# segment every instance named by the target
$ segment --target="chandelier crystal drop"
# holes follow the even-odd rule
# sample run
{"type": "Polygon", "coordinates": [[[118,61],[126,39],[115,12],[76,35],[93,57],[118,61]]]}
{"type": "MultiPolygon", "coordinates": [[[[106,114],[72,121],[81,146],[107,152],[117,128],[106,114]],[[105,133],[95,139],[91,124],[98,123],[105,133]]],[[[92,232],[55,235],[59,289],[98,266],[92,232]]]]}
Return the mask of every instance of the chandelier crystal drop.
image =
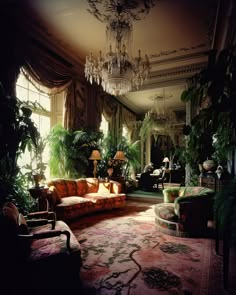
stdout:
{"type": "Polygon", "coordinates": [[[150,63],[147,55],[142,59],[140,49],[138,56],[132,59],[131,49],[132,33],[133,29],[131,20],[128,13],[122,9],[122,6],[117,6],[116,11],[109,15],[107,19],[106,32],[106,44],[105,55],[103,56],[101,51],[96,59],[91,52],[90,56],[86,56],[85,73],[85,77],[91,84],[95,82],[103,87],[103,90],[110,94],[118,96],[128,93],[134,86],[137,89],[143,84],[144,80],[148,78],[150,70],[150,63]]]}

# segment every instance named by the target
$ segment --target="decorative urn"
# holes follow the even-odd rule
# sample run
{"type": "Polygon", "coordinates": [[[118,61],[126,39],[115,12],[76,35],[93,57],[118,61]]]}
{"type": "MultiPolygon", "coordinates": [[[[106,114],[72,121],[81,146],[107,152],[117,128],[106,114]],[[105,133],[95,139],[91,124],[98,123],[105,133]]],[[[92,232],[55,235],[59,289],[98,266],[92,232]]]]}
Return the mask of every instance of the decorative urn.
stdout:
{"type": "Polygon", "coordinates": [[[207,159],[207,160],[203,162],[203,168],[208,172],[212,172],[216,166],[215,162],[213,160],[207,159]]]}

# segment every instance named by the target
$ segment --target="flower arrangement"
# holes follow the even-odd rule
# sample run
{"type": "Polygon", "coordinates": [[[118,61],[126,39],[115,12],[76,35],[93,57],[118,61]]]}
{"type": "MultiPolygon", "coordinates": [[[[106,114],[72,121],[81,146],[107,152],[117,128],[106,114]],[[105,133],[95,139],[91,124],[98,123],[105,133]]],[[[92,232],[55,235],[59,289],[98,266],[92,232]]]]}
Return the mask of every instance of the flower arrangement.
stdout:
{"type": "Polygon", "coordinates": [[[107,162],[107,172],[109,176],[121,176],[122,172],[122,161],[111,158],[109,158],[107,162]]]}

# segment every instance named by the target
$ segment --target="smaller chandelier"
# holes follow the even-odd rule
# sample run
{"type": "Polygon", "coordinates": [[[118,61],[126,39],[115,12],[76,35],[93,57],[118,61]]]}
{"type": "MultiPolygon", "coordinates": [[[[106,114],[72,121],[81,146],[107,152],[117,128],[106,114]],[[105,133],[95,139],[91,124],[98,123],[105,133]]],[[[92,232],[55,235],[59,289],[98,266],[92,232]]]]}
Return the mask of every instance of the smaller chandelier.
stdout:
{"type": "Polygon", "coordinates": [[[131,23],[128,11],[124,10],[121,4],[117,4],[115,13],[109,15],[107,19],[106,34],[106,44],[107,46],[104,57],[100,51],[98,58],[94,58],[92,52],[89,56],[86,56],[85,73],[85,77],[91,84],[94,82],[101,85],[106,92],[113,95],[122,95],[127,93],[132,90],[133,85],[137,89],[143,84],[144,80],[148,78],[150,70],[150,65],[148,57],[142,58],[140,50],[138,57],[132,58],[131,53],[132,21],[131,23]]]}
{"type": "Polygon", "coordinates": [[[153,106],[145,115],[153,121],[155,121],[158,126],[167,126],[173,124],[176,120],[174,113],[172,110],[167,111],[167,108],[165,104],[166,95],[165,94],[165,89],[163,89],[163,95],[156,95],[153,97],[152,98],[154,102],[153,101],[153,106]]]}

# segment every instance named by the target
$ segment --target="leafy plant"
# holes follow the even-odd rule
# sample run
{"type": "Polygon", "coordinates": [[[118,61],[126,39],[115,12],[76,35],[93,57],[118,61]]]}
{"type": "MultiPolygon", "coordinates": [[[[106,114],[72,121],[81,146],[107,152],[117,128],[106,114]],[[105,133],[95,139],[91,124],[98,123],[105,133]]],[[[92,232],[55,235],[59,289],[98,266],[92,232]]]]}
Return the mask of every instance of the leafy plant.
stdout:
{"type": "Polygon", "coordinates": [[[113,140],[112,136],[109,135],[103,139],[101,143],[101,150],[102,160],[99,162],[98,167],[98,172],[99,176],[104,177],[108,176],[107,170],[110,165],[108,164],[112,161],[114,162],[113,158],[118,150],[119,150],[123,151],[125,156],[127,159],[126,164],[118,163],[118,165],[113,165],[114,170],[113,175],[117,174],[116,168],[118,170],[122,169],[120,165],[124,165],[124,169],[123,174],[124,175],[126,179],[130,177],[131,171],[134,170],[138,169],[140,166],[140,141],[136,141],[132,143],[129,143],[126,137],[122,137],[119,143],[117,144],[116,145],[114,138],[113,140]]]}
{"type": "Polygon", "coordinates": [[[19,177],[19,168],[17,164],[17,161],[21,153],[25,151],[27,144],[31,141],[36,147],[39,133],[31,118],[32,111],[27,107],[25,103],[20,101],[17,97],[6,95],[0,82],[0,140],[1,144],[0,153],[0,189],[1,197],[0,202],[1,204],[8,200],[15,201],[20,208],[23,206],[28,207],[27,200],[28,193],[19,177]]]}
{"type": "Polygon", "coordinates": [[[48,140],[47,137],[43,138],[44,137],[39,136],[37,140],[37,144],[36,146],[30,142],[27,145],[27,150],[29,154],[30,159],[28,164],[27,162],[24,166],[20,167],[23,172],[19,172],[22,174],[22,178],[24,179],[26,187],[27,185],[28,187],[30,183],[34,185],[34,180],[33,175],[39,175],[41,180],[45,180],[45,172],[47,167],[47,163],[43,161],[43,153],[47,144],[48,140]]]}
{"type": "Polygon", "coordinates": [[[102,137],[102,133],[97,131],[82,130],[72,131],[66,129],[60,125],[55,125],[51,130],[48,137],[50,152],[50,158],[49,162],[51,175],[54,177],[60,177],[73,178],[85,176],[88,173],[89,161],[88,159],[93,149],[98,149],[99,141],[102,137]]]}
{"type": "Polygon", "coordinates": [[[198,114],[192,119],[191,126],[186,126],[185,129],[188,129],[189,137],[188,137],[186,154],[187,160],[193,170],[197,170],[197,165],[208,158],[215,158],[217,162],[224,163],[227,161],[227,157],[228,151],[232,151],[236,147],[234,138],[234,134],[236,126],[236,117],[234,105],[235,98],[235,88],[234,84],[235,76],[235,63],[234,48],[222,50],[219,54],[215,50],[210,53],[209,58],[208,67],[190,79],[188,89],[183,92],[181,98],[184,102],[191,101],[192,105],[199,110],[198,114]]]}

